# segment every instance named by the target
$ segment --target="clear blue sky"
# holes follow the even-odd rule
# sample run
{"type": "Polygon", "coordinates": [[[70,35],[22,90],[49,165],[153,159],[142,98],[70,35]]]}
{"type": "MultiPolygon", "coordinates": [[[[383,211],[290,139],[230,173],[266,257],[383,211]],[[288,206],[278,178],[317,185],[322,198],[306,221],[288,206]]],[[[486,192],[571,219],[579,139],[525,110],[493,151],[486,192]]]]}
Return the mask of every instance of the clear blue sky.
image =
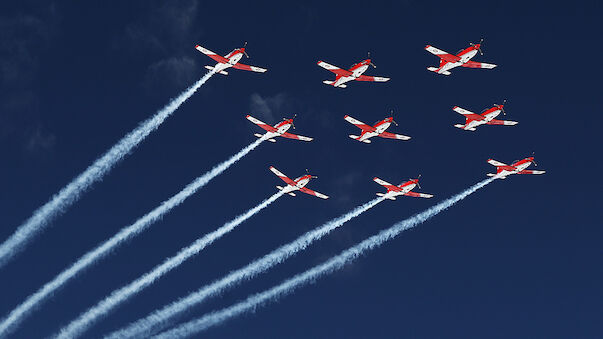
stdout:
{"type": "Polygon", "coordinates": [[[14,337],[35,338],[49,335],[110,292],[142,274],[184,246],[274,193],[280,181],[267,168],[272,165],[294,178],[307,168],[319,177],[308,187],[332,196],[327,201],[307,196],[282,198],[100,322],[87,335],[100,336],[144,315],[372,198],[382,188],[370,180],[375,176],[397,183],[422,173],[422,191],[435,194],[435,200],[405,198],[384,202],[279,267],[191,311],[183,320],[229,305],[312,266],[377,232],[479,181],[494,168],[485,162],[490,157],[507,163],[535,153],[539,168],[548,170],[545,176],[517,176],[493,183],[450,210],[383,246],[344,269],[252,314],[230,321],[203,334],[212,338],[518,338],[602,338],[603,297],[601,183],[601,67],[601,4],[549,2],[539,5],[527,2],[499,1],[488,4],[414,1],[329,3],[160,1],[63,2],[23,1],[0,4],[0,240],[6,239],[16,227],[110,146],[206,72],[202,67],[214,62],[193,48],[198,43],[222,55],[248,41],[249,64],[269,68],[265,75],[233,70],[228,77],[217,75],[53,225],[0,274],[0,312],[2,316],[88,250],[170,197],[199,175],[256,139],[257,128],[243,118],[249,113],[271,124],[297,113],[296,132],[316,138],[311,144],[287,140],[264,144],[133,241],[71,283],[25,322],[14,337]],[[484,36],[483,55],[473,59],[500,65],[494,70],[455,69],[449,78],[426,71],[439,60],[422,49],[427,43],[453,53],[484,36]],[[333,75],[315,65],[319,58],[344,68],[366,57],[368,50],[377,67],[366,74],[392,77],[390,83],[350,83],[347,89],[335,89],[320,83],[333,75]],[[358,131],[342,119],[346,113],[370,124],[385,117],[392,108],[399,126],[390,131],[412,136],[409,142],[382,139],[365,146],[346,137],[358,131]],[[450,108],[456,105],[478,112],[507,98],[507,119],[519,121],[519,126],[483,126],[473,133],[452,127],[463,119],[450,108]]]}

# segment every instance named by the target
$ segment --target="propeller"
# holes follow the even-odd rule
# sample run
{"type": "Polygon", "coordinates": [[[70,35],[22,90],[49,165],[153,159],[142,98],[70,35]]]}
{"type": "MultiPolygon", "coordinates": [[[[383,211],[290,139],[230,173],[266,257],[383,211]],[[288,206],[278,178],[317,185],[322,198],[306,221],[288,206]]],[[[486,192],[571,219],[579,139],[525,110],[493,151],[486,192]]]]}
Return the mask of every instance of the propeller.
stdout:
{"type": "Polygon", "coordinates": [[[311,175],[310,174],[307,168],[306,171],[307,175],[310,175],[311,178],[315,179],[318,178],[317,176],[313,175],[311,175]]]}
{"type": "MultiPolygon", "coordinates": [[[[295,113],[291,119],[290,117],[291,122],[291,126],[294,130],[295,128],[295,124],[294,126],[293,120],[295,119],[296,115],[295,113]]],[[[283,118],[283,120],[288,120],[287,118],[283,118]]]]}
{"type": "Polygon", "coordinates": [[[504,105],[505,105],[507,100],[505,99],[504,98],[502,105],[496,104],[493,105],[498,108],[502,111],[503,115],[506,115],[506,113],[504,109],[504,105]]]}
{"type": "MultiPolygon", "coordinates": [[[[374,68],[376,68],[376,65],[371,62],[368,64],[370,65],[374,68]]],[[[368,55],[368,59],[370,59],[370,52],[368,52],[367,55],[368,55]]]]}
{"type": "Polygon", "coordinates": [[[421,176],[421,175],[420,173],[416,179],[409,179],[412,180],[416,180],[416,184],[419,189],[421,189],[421,187],[419,183],[419,180],[421,176]]]}
{"type": "Polygon", "coordinates": [[[394,120],[393,119],[393,109],[390,111],[392,119],[392,123],[396,125],[394,126],[398,126],[398,123],[394,120]]]}
{"type": "Polygon", "coordinates": [[[248,58],[249,58],[249,56],[246,52],[245,50],[244,50],[247,45],[247,41],[244,42],[243,50],[244,51],[242,51],[244,55],[248,58]]]}
{"type": "MultiPolygon", "coordinates": [[[[536,168],[537,166],[537,164],[534,159],[533,160],[532,158],[532,163],[533,163],[536,168]]],[[[534,158],[534,154],[536,153],[532,152],[532,157],[534,158]]]]}
{"type": "MultiPolygon", "coordinates": [[[[484,39],[482,37],[480,41],[478,44],[479,46],[480,44],[480,47],[478,47],[478,51],[480,52],[480,55],[484,55],[483,54],[482,50],[481,50],[481,45],[484,39]]],[[[477,45],[471,42],[469,44],[472,46],[474,46],[477,45]]]]}

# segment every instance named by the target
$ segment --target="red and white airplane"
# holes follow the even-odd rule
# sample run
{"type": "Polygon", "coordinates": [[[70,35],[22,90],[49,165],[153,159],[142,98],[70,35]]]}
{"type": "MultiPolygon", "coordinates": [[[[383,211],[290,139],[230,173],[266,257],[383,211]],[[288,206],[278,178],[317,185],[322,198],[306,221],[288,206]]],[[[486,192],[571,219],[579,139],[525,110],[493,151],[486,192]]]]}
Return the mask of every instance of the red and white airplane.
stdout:
{"type": "Polygon", "coordinates": [[[336,77],[334,81],[324,80],[322,83],[336,87],[343,88],[347,87],[346,83],[353,80],[360,81],[385,82],[390,80],[390,78],[361,75],[371,66],[376,67],[371,61],[369,53],[369,58],[353,65],[347,70],[342,69],[338,67],[322,61],[318,61],[317,64],[321,67],[330,71],[336,74],[336,77]]]}
{"type": "Polygon", "coordinates": [[[289,195],[294,196],[296,195],[292,191],[298,191],[324,199],[328,199],[329,197],[323,194],[309,189],[305,187],[310,180],[318,177],[313,176],[308,173],[307,174],[292,180],[272,166],[270,166],[270,170],[283,180],[287,185],[287,187],[275,186],[280,190],[289,195]]]}
{"type": "Polygon", "coordinates": [[[506,115],[504,108],[505,100],[502,105],[495,104],[490,108],[485,110],[480,114],[476,114],[472,112],[457,106],[453,107],[454,111],[462,115],[466,118],[465,124],[455,124],[454,127],[466,130],[475,131],[478,126],[486,124],[489,125],[505,125],[509,126],[518,124],[518,122],[514,121],[499,120],[495,119],[501,112],[506,115]]]}
{"type": "Polygon", "coordinates": [[[488,172],[487,176],[494,177],[498,179],[505,179],[508,175],[517,174],[544,174],[546,171],[534,170],[526,170],[533,162],[536,167],[537,165],[534,160],[534,156],[517,161],[513,162],[511,165],[507,165],[501,162],[491,159],[487,161],[490,164],[497,167],[497,174],[489,173],[488,172]]]}
{"type": "Polygon", "coordinates": [[[350,138],[366,143],[370,143],[370,138],[377,136],[384,138],[403,140],[409,140],[411,137],[403,135],[390,133],[385,131],[392,123],[398,126],[398,125],[393,119],[393,117],[389,117],[375,123],[375,125],[373,126],[368,125],[352,117],[345,115],[344,119],[362,130],[361,135],[359,136],[353,135],[349,135],[350,138]]]}
{"type": "Polygon", "coordinates": [[[373,179],[375,182],[387,188],[387,193],[377,193],[377,195],[390,200],[396,200],[396,196],[404,195],[406,196],[426,198],[431,198],[434,196],[430,194],[411,192],[411,190],[418,186],[420,189],[419,180],[420,176],[416,179],[412,179],[397,186],[389,183],[377,177],[373,179]]]}
{"type": "Polygon", "coordinates": [[[295,129],[293,122],[294,117],[289,119],[285,118],[280,122],[272,126],[265,123],[247,114],[246,118],[255,124],[268,131],[264,134],[255,133],[254,136],[265,139],[272,142],[277,142],[273,138],[278,136],[293,139],[311,142],[313,138],[293,134],[286,132],[291,128],[295,129]]]}
{"type": "Polygon", "coordinates": [[[482,68],[491,69],[496,67],[497,65],[472,61],[469,61],[479,52],[482,56],[481,45],[484,39],[481,39],[480,43],[475,44],[470,42],[470,47],[464,49],[460,51],[455,55],[446,52],[429,45],[427,45],[424,49],[440,58],[440,63],[439,67],[427,67],[428,70],[439,74],[450,75],[449,70],[459,66],[470,68],[482,68]]]}
{"type": "Polygon", "coordinates": [[[244,55],[249,58],[245,50],[247,43],[246,41],[242,48],[238,48],[229,53],[223,57],[201,46],[196,45],[196,49],[205,54],[216,61],[218,63],[214,66],[205,66],[206,69],[213,70],[214,73],[218,73],[224,75],[228,75],[228,73],[224,70],[231,67],[238,69],[250,71],[258,72],[262,73],[267,71],[267,69],[262,68],[254,66],[250,66],[239,62],[244,55]]]}

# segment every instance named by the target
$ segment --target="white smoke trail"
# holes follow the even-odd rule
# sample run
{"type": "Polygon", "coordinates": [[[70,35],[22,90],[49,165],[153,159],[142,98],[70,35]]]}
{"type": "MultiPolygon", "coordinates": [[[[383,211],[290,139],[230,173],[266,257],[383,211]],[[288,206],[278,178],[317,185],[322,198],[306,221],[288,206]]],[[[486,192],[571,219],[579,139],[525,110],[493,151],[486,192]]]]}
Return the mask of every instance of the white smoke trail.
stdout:
{"type": "Polygon", "coordinates": [[[37,235],[58,215],[78,200],[81,194],[85,192],[92,184],[98,181],[152,132],[158,128],[163,122],[167,118],[202,86],[214,73],[210,71],[194,84],[172,100],[152,117],[143,122],[139,126],[124,137],[116,144],[78,176],[56,194],[45,204],[36,210],[32,216],[21,225],[17,229],[11,236],[0,245],[0,269],[5,265],[18,253],[23,250],[30,240],[37,235]]]}
{"type": "Polygon", "coordinates": [[[168,326],[173,319],[189,308],[202,302],[207,298],[218,294],[230,287],[263,272],[287,259],[337,228],[383,201],[381,196],[370,201],[348,213],[330,221],[315,229],[306,233],[288,244],[282,246],[261,258],[254,261],[241,269],[232,272],[226,276],[171,304],[150,314],[150,315],[131,324],[127,327],[110,334],[106,338],[118,338],[147,337],[168,326]]]}
{"type": "Polygon", "coordinates": [[[120,245],[140,233],[172,209],[180,204],[199,189],[204,186],[212,179],[224,171],[258,146],[264,141],[264,138],[260,138],[244,148],[227,160],[211,169],[203,175],[197,178],[178,193],[162,203],[156,208],[139,219],[135,223],[123,228],[111,238],[87,253],[36,292],[28,297],[25,301],[13,310],[10,313],[0,324],[0,337],[2,337],[16,328],[21,321],[40,303],[60,288],[67,282],[88,267],[103,258],[120,245]]]}
{"type": "Polygon", "coordinates": [[[206,247],[263,209],[267,207],[273,202],[284,194],[284,191],[279,191],[253,208],[235,218],[213,232],[209,233],[198,239],[191,245],[180,250],[178,254],[166,260],[160,265],[129,284],[113,292],[107,297],[91,308],[69,324],[60,330],[57,338],[73,338],[81,336],[87,329],[120,304],[129,298],[138,293],[153,283],[162,276],[178,266],[191,257],[197,254],[206,247]]]}
{"type": "Polygon", "coordinates": [[[188,337],[247,311],[253,310],[269,301],[273,301],[292,292],[297,288],[314,281],[318,278],[339,269],[369,251],[392,239],[404,231],[424,222],[453,205],[494,180],[493,178],[489,178],[450,198],[420,213],[398,223],[365,240],[323,263],[295,276],[272,288],[261,293],[252,295],[245,300],[222,310],[210,313],[200,318],[188,322],[171,330],[162,333],[154,338],[175,338],[188,337]]]}

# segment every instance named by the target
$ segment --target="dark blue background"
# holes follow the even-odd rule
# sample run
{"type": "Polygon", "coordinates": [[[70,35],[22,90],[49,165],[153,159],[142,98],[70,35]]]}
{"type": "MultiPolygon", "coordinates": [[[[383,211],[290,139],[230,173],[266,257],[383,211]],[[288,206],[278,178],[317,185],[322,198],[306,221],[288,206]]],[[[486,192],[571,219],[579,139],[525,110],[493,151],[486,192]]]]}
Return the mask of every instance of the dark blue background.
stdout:
{"type": "Polygon", "coordinates": [[[204,74],[203,66],[214,62],[193,48],[198,43],[222,55],[248,41],[249,64],[268,67],[266,75],[233,70],[228,77],[217,75],[63,216],[0,274],[0,312],[2,316],[89,249],[170,197],[192,180],[254,140],[253,133],[261,131],[243,118],[248,113],[272,124],[297,112],[296,133],[316,137],[312,144],[279,139],[276,144],[265,143],[140,236],[71,283],[25,322],[14,337],[30,338],[49,335],[110,292],[139,276],[178,250],[274,193],[279,180],[267,170],[270,164],[294,178],[308,168],[320,177],[308,186],[332,196],[327,202],[307,196],[282,198],[100,322],[86,336],[102,335],[142,316],[374,197],[381,188],[370,180],[375,176],[397,183],[422,173],[422,191],[436,195],[434,200],[404,198],[384,202],[279,267],[189,312],[188,318],[227,306],[324,260],[372,234],[482,180],[493,167],[484,162],[491,157],[507,163],[534,153],[540,169],[548,170],[545,176],[517,176],[494,182],[450,210],[379,248],[346,268],[264,308],[206,332],[207,337],[305,338],[396,337],[441,338],[590,338],[603,336],[601,170],[601,5],[581,2],[348,2],[339,4],[173,1],[25,2],[0,4],[0,188],[1,239],[6,239],[23,220],[131,129],[204,74]],[[439,60],[422,49],[427,43],[452,53],[484,37],[484,55],[474,59],[500,65],[494,70],[455,69],[449,78],[425,70],[439,60]],[[315,65],[319,58],[344,68],[364,58],[369,50],[377,67],[366,74],[392,77],[388,84],[352,83],[344,91],[321,84],[333,75],[315,65]],[[400,125],[390,130],[414,137],[409,143],[380,139],[367,146],[346,137],[358,131],[342,119],[346,113],[370,124],[385,117],[392,108],[400,125]],[[454,104],[477,112],[507,98],[507,119],[521,122],[515,127],[483,126],[473,133],[453,128],[463,118],[451,110],[454,104]]]}

